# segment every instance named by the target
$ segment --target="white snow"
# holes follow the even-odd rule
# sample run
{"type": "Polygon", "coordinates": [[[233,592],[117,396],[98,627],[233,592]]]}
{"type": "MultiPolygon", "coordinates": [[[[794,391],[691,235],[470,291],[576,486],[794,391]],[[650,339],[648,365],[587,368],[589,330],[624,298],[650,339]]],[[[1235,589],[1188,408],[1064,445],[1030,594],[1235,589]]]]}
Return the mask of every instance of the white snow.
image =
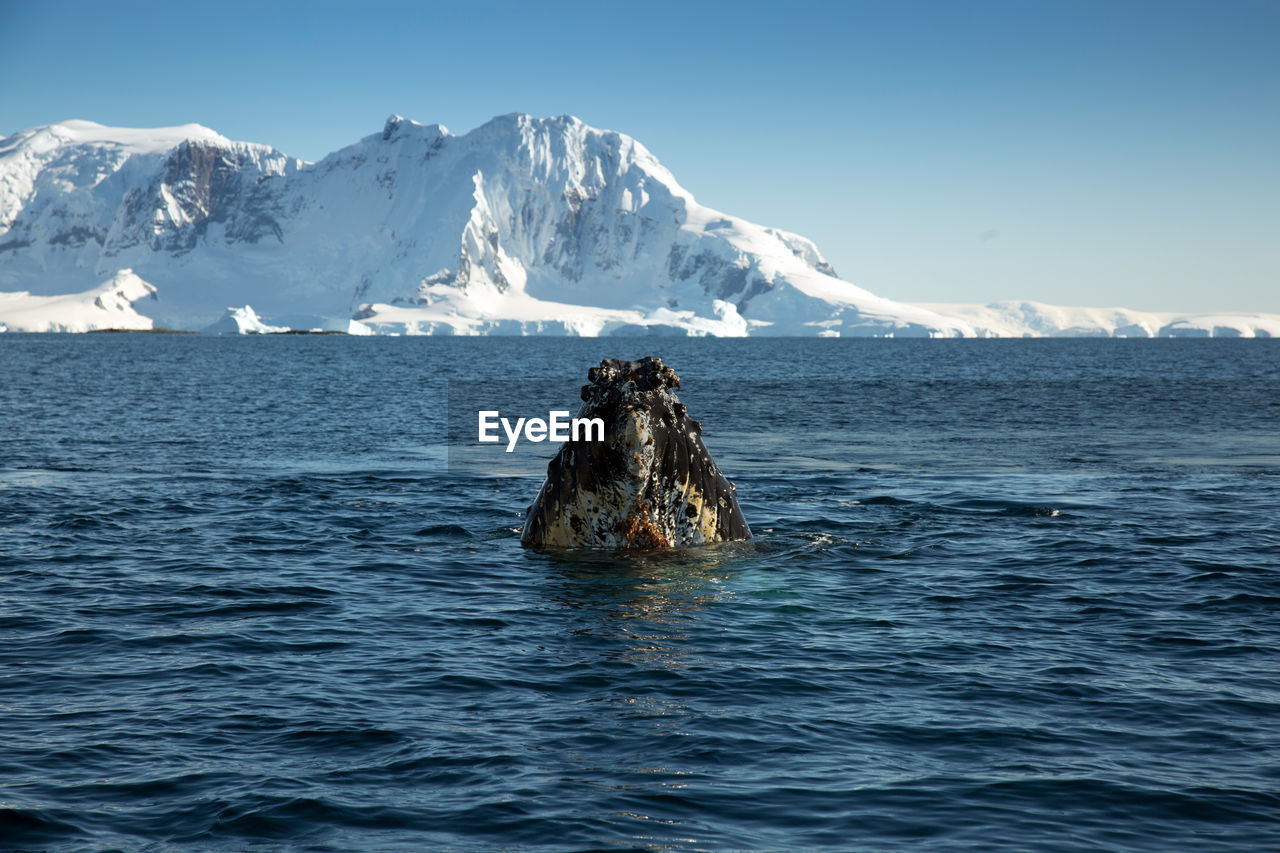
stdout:
{"type": "Polygon", "coordinates": [[[17,133],[0,145],[0,154],[12,143],[19,144],[26,142],[39,149],[51,150],[61,146],[98,144],[123,148],[133,153],[162,153],[187,140],[200,140],[231,146],[231,140],[204,126],[192,123],[178,126],[140,129],[105,126],[91,121],[69,120],[17,133]]]}
{"type": "Polygon", "coordinates": [[[104,329],[144,330],[154,328],[152,319],[138,313],[133,306],[133,302],[155,294],[156,288],[128,269],[123,269],[95,288],[79,293],[50,296],[38,296],[25,292],[0,292],[0,326],[19,332],[85,332],[104,329]]]}
{"type": "Polygon", "coordinates": [[[673,333],[688,336],[747,337],[748,324],[730,303],[716,300],[714,317],[697,316],[693,311],[674,311],[665,307],[646,312],[634,310],[599,308],[538,300],[523,294],[485,294],[483,299],[471,299],[464,294],[447,293],[428,307],[378,303],[364,306],[354,322],[382,334],[427,335],[431,334],[480,335],[492,334],[597,336],[619,334],[673,333]]]}

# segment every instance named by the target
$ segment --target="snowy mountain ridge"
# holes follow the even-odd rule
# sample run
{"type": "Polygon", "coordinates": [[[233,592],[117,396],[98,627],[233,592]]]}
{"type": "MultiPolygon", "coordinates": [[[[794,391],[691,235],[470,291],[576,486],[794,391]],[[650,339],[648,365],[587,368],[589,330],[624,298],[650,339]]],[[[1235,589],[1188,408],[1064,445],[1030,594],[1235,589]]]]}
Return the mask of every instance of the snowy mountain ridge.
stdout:
{"type": "Polygon", "coordinates": [[[196,329],[226,317],[227,305],[253,306],[273,324],[348,330],[352,321],[379,332],[478,334],[613,334],[620,333],[959,336],[1051,333],[1007,310],[911,305],[883,298],[839,278],[810,240],[703,207],[642,144],[624,134],[594,128],[569,115],[543,119],[510,113],[461,136],[392,115],[380,131],[310,164],[266,146],[232,141],[199,124],[136,131],[74,120],[20,132],[0,141],[0,292],[20,289],[36,296],[83,294],[127,268],[155,287],[157,301],[146,308],[160,326],[196,329]]]}
{"type": "Polygon", "coordinates": [[[1280,337],[1280,315],[1244,312],[1188,314],[1138,311],[1124,308],[1099,308],[1060,306],[1028,301],[1004,301],[981,305],[953,304],[927,304],[927,308],[970,323],[985,337],[1233,337],[1280,337]]]}

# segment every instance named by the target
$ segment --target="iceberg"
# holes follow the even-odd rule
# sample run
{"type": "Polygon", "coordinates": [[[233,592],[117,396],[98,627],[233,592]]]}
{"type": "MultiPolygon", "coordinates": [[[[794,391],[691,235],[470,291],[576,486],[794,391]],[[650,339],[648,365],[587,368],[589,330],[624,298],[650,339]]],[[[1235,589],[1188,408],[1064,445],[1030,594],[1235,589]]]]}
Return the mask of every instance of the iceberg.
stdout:
{"type": "Polygon", "coordinates": [[[239,308],[228,308],[225,316],[215,323],[204,329],[204,332],[214,334],[264,334],[281,333],[290,331],[290,327],[265,324],[250,305],[246,305],[239,308]]]}

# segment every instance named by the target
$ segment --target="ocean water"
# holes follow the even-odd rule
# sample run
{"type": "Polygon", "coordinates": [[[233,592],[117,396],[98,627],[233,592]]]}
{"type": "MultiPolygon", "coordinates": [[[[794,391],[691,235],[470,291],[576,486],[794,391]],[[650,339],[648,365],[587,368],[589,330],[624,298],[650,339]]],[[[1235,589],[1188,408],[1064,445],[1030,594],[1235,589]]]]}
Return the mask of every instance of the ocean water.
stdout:
{"type": "Polygon", "coordinates": [[[0,849],[41,851],[804,850],[1280,850],[1280,343],[1265,341],[580,340],[11,334],[0,337],[0,849]],[[446,449],[468,389],[501,387],[522,416],[576,406],[576,389],[600,357],[659,355],[683,377],[682,395],[723,471],[736,482],[754,541],[661,553],[543,553],[520,548],[517,531],[553,447],[446,449]]]}

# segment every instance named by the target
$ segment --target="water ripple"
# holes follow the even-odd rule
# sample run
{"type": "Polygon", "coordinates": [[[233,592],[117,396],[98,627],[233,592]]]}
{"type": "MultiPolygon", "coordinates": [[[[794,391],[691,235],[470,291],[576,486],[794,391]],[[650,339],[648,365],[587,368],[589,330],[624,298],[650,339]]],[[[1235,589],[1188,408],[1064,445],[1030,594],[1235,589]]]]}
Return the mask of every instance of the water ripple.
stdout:
{"type": "Polygon", "coordinates": [[[72,337],[11,336],[0,342],[17,378],[0,395],[0,850],[775,850],[1256,850],[1280,848],[1278,622],[1276,439],[1271,413],[1279,363],[1265,342],[924,342],[648,341],[677,366],[718,461],[735,479],[756,540],[652,554],[528,551],[517,545],[521,514],[539,483],[526,475],[470,477],[441,467],[443,382],[475,379],[485,363],[528,364],[530,395],[600,357],[600,342],[72,337]],[[743,395],[741,375],[763,377],[754,395],[743,395]],[[104,359],[131,366],[103,378],[104,359]]]}

